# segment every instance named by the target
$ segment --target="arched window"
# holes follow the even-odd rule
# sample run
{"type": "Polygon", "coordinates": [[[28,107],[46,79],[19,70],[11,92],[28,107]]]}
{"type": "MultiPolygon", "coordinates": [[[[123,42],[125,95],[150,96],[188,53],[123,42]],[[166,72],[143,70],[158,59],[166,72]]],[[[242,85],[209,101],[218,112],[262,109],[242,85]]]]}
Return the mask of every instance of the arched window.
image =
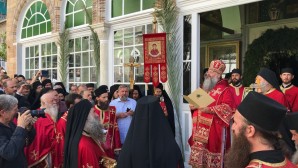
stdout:
{"type": "Polygon", "coordinates": [[[66,7],[66,14],[65,12],[66,18],[66,28],[76,27],[77,26],[87,24],[89,23],[89,19],[92,19],[92,0],[68,0],[66,7]],[[85,8],[87,11],[87,16],[85,10],[85,8]]]}
{"type": "Polygon", "coordinates": [[[112,8],[111,13],[112,18],[115,17],[121,16],[132,13],[142,11],[148,9],[153,8],[155,3],[155,0],[112,0],[111,5],[112,8]]]}
{"type": "Polygon", "coordinates": [[[42,1],[38,1],[34,3],[33,3],[27,11],[24,18],[22,28],[22,33],[21,37],[22,39],[27,38],[46,33],[51,32],[51,25],[50,16],[46,6],[42,1]]]}

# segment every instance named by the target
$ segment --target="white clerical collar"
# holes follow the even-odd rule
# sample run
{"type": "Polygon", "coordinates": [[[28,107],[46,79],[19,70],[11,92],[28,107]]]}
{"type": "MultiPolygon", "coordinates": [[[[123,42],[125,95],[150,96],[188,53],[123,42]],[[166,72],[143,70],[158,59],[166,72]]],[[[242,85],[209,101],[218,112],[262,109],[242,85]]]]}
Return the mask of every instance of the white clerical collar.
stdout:
{"type": "Polygon", "coordinates": [[[287,88],[291,86],[292,84],[293,83],[287,84],[282,83],[282,87],[285,88],[287,88]]]}

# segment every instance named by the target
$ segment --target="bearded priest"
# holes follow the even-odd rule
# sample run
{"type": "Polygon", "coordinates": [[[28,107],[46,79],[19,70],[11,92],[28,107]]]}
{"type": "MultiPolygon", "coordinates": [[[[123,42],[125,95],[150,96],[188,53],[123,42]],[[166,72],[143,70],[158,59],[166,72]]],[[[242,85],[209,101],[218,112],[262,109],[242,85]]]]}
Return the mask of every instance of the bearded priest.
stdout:
{"type": "Polygon", "coordinates": [[[213,60],[210,64],[210,66],[207,73],[202,87],[215,101],[206,107],[200,107],[196,109],[193,105],[190,105],[191,110],[194,111],[192,118],[193,120],[193,126],[192,135],[189,140],[189,143],[191,147],[191,151],[189,164],[194,168],[201,167],[215,168],[219,168],[223,166],[223,156],[225,151],[229,148],[230,144],[230,138],[229,123],[234,111],[234,101],[229,87],[228,80],[222,79],[222,75],[226,67],[223,61],[219,60],[213,60]]]}

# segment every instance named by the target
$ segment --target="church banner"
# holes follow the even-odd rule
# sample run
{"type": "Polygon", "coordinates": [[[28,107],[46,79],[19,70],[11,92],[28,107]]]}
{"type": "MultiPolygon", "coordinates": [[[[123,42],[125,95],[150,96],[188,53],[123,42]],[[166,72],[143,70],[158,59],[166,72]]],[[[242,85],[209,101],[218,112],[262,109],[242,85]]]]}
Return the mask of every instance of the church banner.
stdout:
{"type": "Polygon", "coordinates": [[[145,83],[149,83],[152,76],[152,82],[155,87],[161,82],[164,83],[167,81],[167,72],[166,51],[166,33],[157,33],[153,34],[145,34],[143,35],[144,53],[144,81],[145,83]]]}

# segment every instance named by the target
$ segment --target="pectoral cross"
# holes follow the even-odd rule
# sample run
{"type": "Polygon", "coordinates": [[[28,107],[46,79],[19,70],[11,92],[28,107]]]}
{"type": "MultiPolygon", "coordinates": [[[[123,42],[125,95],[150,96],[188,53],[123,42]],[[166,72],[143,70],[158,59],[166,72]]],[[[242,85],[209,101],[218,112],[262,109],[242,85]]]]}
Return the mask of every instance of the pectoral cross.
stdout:
{"type": "Polygon", "coordinates": [[[139,63],[135,63],[135,61],[134,57],[131,56],[129,60],[129,63],[127,63],[123,66],[131,68],[130,69],[129,73],[130,89],[133,89],[133,86],[135,82],[134,81],[134,68],[136,67],[140,67],[140,64],[139,63]]]}
{"type": "Polygon", "coordinates": [[[222,92],[221,93],[221,88],[217,88],[216,90],[212,90],[212,95],[215,96],[217,95],[215,94],[221,94],[222,92]]]}

